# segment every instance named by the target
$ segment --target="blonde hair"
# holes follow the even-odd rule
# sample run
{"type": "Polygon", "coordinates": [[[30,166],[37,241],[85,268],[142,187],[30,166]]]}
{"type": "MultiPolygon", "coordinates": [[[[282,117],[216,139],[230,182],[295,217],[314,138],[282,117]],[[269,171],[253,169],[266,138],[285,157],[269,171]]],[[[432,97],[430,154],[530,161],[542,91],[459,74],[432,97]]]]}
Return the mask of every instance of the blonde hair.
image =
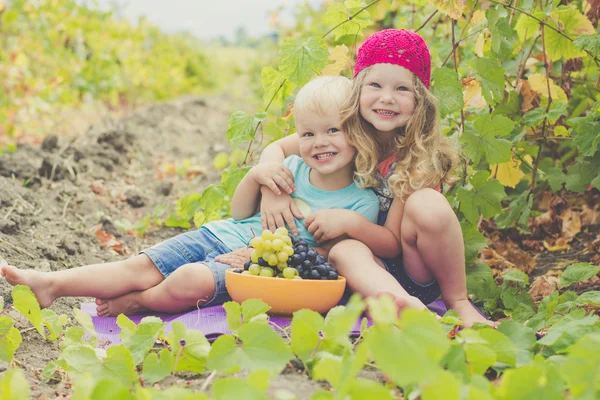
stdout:
{"type": "MultiPolygon", "coordinates": [[[[458,162],[458,148],[451,139],[443,136],[440,129],[438,112],[436,100],[419,78],[412,74],[414,91],[415,105],[414,112],[400,134],[395,137],[393,152],[396,156],[398,161],[396,168],[388,180],[395,196],[405,201],[409,195],[419,189],[429,187],[438,187],[442,184],[450,184],[457,180],[451,172],[458,162]]],[[[362,70],[353,81],[352,93],[342,108],[342,128],[350,144],[357,148],[356,163],[356,175],[361,186],[366,187],[378,186],[379,182],[375,178],[379,173],[377,168],[380,158],[387,155],[383,153],[374,128],[360,114],[360,94],[366,76],[371,67],[362,70]]]]}
{"type": "Polygon", "coordinates": [[[341,76],[322,76],[314,79],[301,88],[297,94],[294,103],[294,119],[296,120],[299,113],[312,112],[317,114],[323,116],[331,112],[338,112],[349,97],[352,89],[352,81],[345,77],[341,76]]]}

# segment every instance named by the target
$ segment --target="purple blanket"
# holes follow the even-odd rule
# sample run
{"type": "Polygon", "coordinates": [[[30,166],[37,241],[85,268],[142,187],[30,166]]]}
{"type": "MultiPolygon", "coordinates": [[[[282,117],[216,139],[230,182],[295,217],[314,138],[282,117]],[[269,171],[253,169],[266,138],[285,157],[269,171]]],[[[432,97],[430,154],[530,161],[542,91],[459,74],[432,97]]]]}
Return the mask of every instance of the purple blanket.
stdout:
{"type": "MultiPolygon", "coordinates": [[[[128,317],[137,324],[145,317],[150,315],[158,317],[166,323],[166,333],[170,332],[172,321],[178,321],[183,322],[188,329],[195,329],[201,331],[212,343],[219,335],[230,333],[226,319],[226,313],[224,308],[219,305],[177,314],[170,314],[154,313],[128,317]]],[[[100,317],[96,316],[96,303],[83,303],[81,306],[82,311],[91,316],[98,338],[98,343],[99,347],[107,347],[112,345],[121,343],[119,335],[120,329],[116,322],[116,317],[100,317]]],[[[291,318],[275,317],[270,317],[271,324],[277,329],[277,327],[284,329],[290,326],[291,318]]],[[[442,316],[447,311],[444,304],[441,300],[437,300],[427,306],[431,310],[442,316]]],[[[358,336],[360,331],[360,320],[358,320],[353,328],[351,335],[358,336]]],[[[369,319],[369,326],[372,322],[369,319]]]]}

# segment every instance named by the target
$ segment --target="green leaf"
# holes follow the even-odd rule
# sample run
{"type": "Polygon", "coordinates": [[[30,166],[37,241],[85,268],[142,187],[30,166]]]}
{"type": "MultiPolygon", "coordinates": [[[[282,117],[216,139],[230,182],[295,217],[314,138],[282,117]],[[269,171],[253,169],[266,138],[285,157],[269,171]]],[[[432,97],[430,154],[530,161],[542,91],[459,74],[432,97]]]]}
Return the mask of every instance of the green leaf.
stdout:
{"type": "Polygon", "coordinates": [[[50,334],[47,340],[56,340],[63,331],[64,326],[69,322],[69,318],[66,315],[62,314],[60,316],[53,311],[49,309],[42,309],[41,311],[43,324],[46,326],[50,334]]]}
{"type": "Polygon", "coordinates": [[[516,346],[518,350],[516,361],[516,365],[519,366],[529,363],[532,358],[532,350],[537,340],[536,336],[536,332],[532,329],[523,325],[520,323],[513,320],[502,321],[497,330],[507,336],[516,346]]]}
{"type": "Polygon", "coordinates": [[[562,286],[568,286],[574,283],[581,283],[587,280],[596,275],[600,272],[600,267],[592,265],[588,263],[577,263],[569,266],[564,270],[560,278],[560,282],[562,286]]]}
{"type": "Polygon", "coordinates": [[[499,289],[497,284],[492,275],[492,271],[488,265],[484,263],[479,262],[474,264],[467,269],[467,285],[469,293],[473,294],[474,300],[480,302],[490,298],[495,299],[499,294],[499,289]]]}
{"type": "Polygon", "coordinates": [[[133,333],[127,336],[123,341],[123,343],[127,349],[131,352],[135,365],[140,364],[143,360],[148,352],[154,345],[165,325],[165,323],[160,318],[151,316],[143,318],[133,333]]]}
{"type": "Polygon", "coordinates": [[[182,322],[178,321],[174,321],[171,326],[173,331],[169,334],[169,341],[172,347],[171,351],[175,359],[175,371],[190,371],[202,374],[205,368],[211,348],[210,344],[204,335],[199,330],[188,330],[182,322]]]}
{"type": "Polygon", "coordinates": [[[130,386],[139,381],[139,377],[136,368],[132,355],[124,345],[115,345],[117,346],[112,346],[107,349],[107,355],[102,364],[104,372],[107,376],[120,380],[125,385],[130,386]]]}
{"type": "Polygon", "coordinates": [[[373,297],[369,298],[366,300],[369,313],[375,324],[384,324],[393,325],[398,318],[398,308],[392,296],[384,295],[377,298],[373,297]]]}
{"type": "Polygon", "coordinates": [[[212,394],[214,400],[237,400],[241,399],[248,400],[266,400],[267,396],[262,392],[249,383],[237,378],[227,377],[216,380],[212,385],[212,394]]]}
{"type": "Polygon", "coordinates": [[[592,399],[597,398],[600,394],[600,387],[598,379],[600,375],[600,344],[600,333],[592,333],[583,337],[566,350],[568,355],[561,366],[561,374],[569,386],[570,395],[577,399],[592,399]]]}
{"type": "Polygon", "coordinates": [[[482,233],[478,231],[476,225],[467,223],[463,221],[461,224],[461,226],[465,248],[465,263],[469,265],[476,261],[478,257],[480,250],[489,246],[485,237],[482,233]]]}
{"type": "Polygon", "coordinates": [[[465,143],[465,152],[476,166],[478,165],[484,156],[488,163],[493,164],[498,164],[510,161],[511,157],[511,153],[512,143],[505,139],[498,139],[497,136],[506,136],[511,132],[515,125],[513,121],[506,117],[502,116],[494,116],[485,114],[478,117],[473,126],[467,125],[466,129],[460,139],[461,143],[465,143]]]}
{"type": "Polygon", "coordinates": [[[86,373],[90,373],[95,376],[100,376],[102,369],[102,365],[97,358],[95,350],[87,346],[75,344],[68,347],[61,352],[59,359],[64,361],[66,372],[78,375],[86,373]]]}
{"type": "Polygon", "coordinates": [[[460,210],[472,224],[477,224],[480,214],[487,218],[491,217],[502,211],[501,202],[506,196],[503,185],[494,179],[488,181],[489,175],[489,171],[479,171],[469,180],[474,189],[470,190],[463,187],[459,188],[458,199],[461,203],[460,210]]]}
{"type": "Polygon", "coordinates": [[[248,115],[242,111],[238,111],[232,114],[228,122],[229,129],[227,131],[226,135],[227,139],[231,144],[233,146],[237,146],[245,142],[250,141],[255,139],[255,132],[258,124],[266,118],[266,113],[262,112],[251,115],[248,115]]]}
{"type": "Polygon", "coordinates": [[[403,313],[400,322],[400,329],[387,325],[375,325],[365,339],[377,365],[393,382],[402,387],[412,384],[425,382],[434,378],[440,369],[439,363],[443,356],[450,349],[450,342],[441,326],[430,313],[407,308],[403,313]],[[402,363],[397,362],[402,359],[402,363]]]}
{"type": "Polygon", "coordinates": [[[251,321],[255,317],[261,314],[265,313],[271,309],[271,307],[263,301],[259,299],[249,299],[242,302],[241,309],[244,323],[251,321]]]}
{"type": "Polygon", "coordinates": [[[312,76],[319,73],[328,63],[328,58],[329,54],[326,45],[322,39],[314,37],[310,37],[306,42],[299,42],[292,38],[287,38],[279,49],[278,56],[279,61],[278,68],[285,77],[298,86],[302,86],[309,81],[312,76]]]}
{"type": "Polygon", "coordinates": [[[347,1],[331,3],[322,19],[322,22],[332,28],[338,26],[333,32],[336,40],[345,35],[357,35],[361,36],[365,28],[371,26],[373,22],[369,13],[366,9],[359,13],[351,20],[348,19],[366,5],[363,1],[357,0],[345,0],[347,1]]]}
{"type": "Polygon", "coordinates": [[[349,382],[349,387],[346,392],[350,400],[360,400],[364,399],[375,400],[390,400],[394,399],[392,391],[375,381],[362,378],[358,378],[349,382]]]}
{"type": "Polygon", "coordinates": [[[505,272],[502,276],[504,282],[512,282],[517,284],[517,286],[522,288],[529,284],[529,276],[524,272],[520,270],[514,269],[513,270],[509,270],[505,272]]]}
{"type": "Polygon", "coordinates": [[[233,195],[239,183],[252,167],[245,167],[237,168],[229,168],[223,171],[220,182],[225,191],[226,195],[231,198],[233,195]]]}
{"type": "Polygon", "coordinates": [[[554,400],[564,399],[565,385],[558,372],[557,366],[550,363],[544,363],[543,359],[539,358],[532,363],[528,365],[518,368],[506,370],[502,379],[497,389],[495,398],[505,400],[529,400],[533,399],[554,400]]]}
{"type": "Polygon", "coordinates": [[[430,4],[434,5],[438,11],[456,20],[460,19],[464,10],[466,6],[466,2],[461,1],[457,0],[430,0],[430,4]]]}
{"type": "Polygon", "coordinates": [[[321,352],[318,359],[315,364],[312,371],[312,376],[314,380],[326,380],[334,389],[339,390],[340,381],[342,373],[342,357],[325,352],[321,352]]]}
{"type": "Polygon", "coordinates": [[[440,114],[442,118],[449,114],[460,111],[464,105],[463,85],[458,81],[458,74],[454,71],[448,68],[443,67],[434,69],[432,76],[433,83],[431,91],[434,96],[436,97],[440,114]]]}
{"type": "Polygon", "coordinates": [[[0,380],[0,399],[7,400],[21,400],[30,398],[30,386],[24,372],[18,368],[11,368],[6,372],[5,372],[0,380]]]}
{"type": "Polygon", "coordinates": [[[574,39],[574,43],[578,48],[582,50],[586,50],[596,57],[600,56],[600,36],[596,34],[590,35],[582,35],[574,39]]]}
{"type": "Polygon", "coordinates": [[[174,367],[174,359],[171,354],[167,349],[163,349],[158,353],[149,353],[144,360],[142,372],[142,378],[151,384],[153,384],[172,374],[174,367]]]}
{"type": "Polygon", "coordinates": [[[212,184],[207,187],[203,192],[200,201],[200,207],[204,208],[204,213],[208,215],[218,210],[222,207],[225,202],[224,198],[225,196],[225,191],[220,184],[212,184]]]}
{"type": "Polygon", "coordinates": [[[340,355],[351,351],[352,347],[349,337],[349,332],[353,327],[357,320],[364,310],[365,306],[363,301],[358,295],[354,295],[345,306],[336,306],[329,311],[325,319],[325,324],[323,330],[323,339],[321,344],[321,348],[326,351],[331,353],[340,355]]]}
{"type": "Polygon", "coordinates": [[[514,367],[516,366],[516,362],[518,351],[517,347],[508,337],[498,330],[488,327],[478,330],[481,337],[487,341],[489,348],[493,350],[496,354],[496,360],[509,366],[514,367]]]}
{"type": "Polygon", "coordinates": [[[285,79],[285,78],[280,72],[269,66],[262,68],[261,75],[261,79],[264,92],[263,99],[266,106],[270,101],[272,106],[277,107],[281,106],[286,98],[292,95],[296,86],[290,81],[285,79]]]}
{"type": "Polygon", "coordinates": [[[29,320],[41,336],[45,338],[45,332],[43,327],[41,310],[37,299],[29,287],[21,285],[14,286],[12,291],[13,305],[19,312],[29,320]]]}
{"type": "Polygon", "coordinates": [[[122,342],[126,341],[129,337],[135,333],[137,326],[131,319],[123,314],[119,314],[116,320],[117,324],[121,328],[120,334],[120,338],[122,342]]]}
{"type": "Polygon", "coordinates": [[[493,366],[497,360],[496,353],[485,344],[479,343],[469,343],[465,345],[465,352],[467,361],[472,372],[472,374],[481,375],[485,373],[489,367],[493,366]]]}
{"type": "Polygon", "coordinates": [[[447,371],[440,371],[438,375],[433,382],[430,383],[423,387],[422,392],[422,400],[435,400],[439,399],[450,400],[458,400],[461,398],[460,393],[460,384],[455,375],[447,371]]]}
{"type": "Polygon", "coordinates": [[[22,337],[18,329],[14,327],[14,321],[10,317],[4,316],[0,316],[0,360],[10,363],[13,360],[15,351],[17,350],[22,342],[22,337]]]}
{"type": "Polygon", "coordinates": [[[578,297],[577,302],[579,304],[587,305],[591,305],[596,307],[600,307],[600,291],[590,291],[582,294],[578,297]]]}
{"type": "Polygon", "coordinates": [[[502,98],[505,86],[504,75],[504,70],[498,61],[488,58],[476,58],[469,62],[468,64],[474,71],[482,88],[482,94],[489,105],[492,106],[499,102],[502,98]]]}
{"type": "Polygon", "coordinates": [[[492,42],[492,50],[500,57],[505,57],[507,58],[511,56],[513,52],[513,46],[517,41],[517,33],[510,27],[509,20],[506,16],[500,15],[499,11],[493,8],[489,8],[486,14],[486,17],[488,21],[488,28],[490,31],[492,42]]]}
{"type": "Polygon", "coordinates": [[[208,360],[208,367],[222,373],[229,373],[244,369],[254,370],[259,369],[265,369],[277,373],[281,371],[293,355],[285,341],[268,325],[254,322],[242,325],[238,331],[238,336],[242,343],[239,348],[236,344],[235,338],[230,335],[222,335],[213,343],[208,360]]]}
{"type": "Polygon", "coordinates": [[[567,178],[565,186],[566,189],[572,191],[583,194],[589,184],[595,187],[599,187],[598,177],[600,174],[600,153],[596,153],[595,158],[587,158],[582,161],[586,162],[578,162],[571,165],[567,168],[567,178]]]}
{"type": "Polygon", "coordinates": [[[600,142],[600,122],[585,120],[583,120],[574,127],[572,136],[573,138],[573,143],[582,155],[590,157],[594,156],[598,150],[600,142]]]}
{"type": "Polygon", "coordinates": [[[320,333],[324,327],[324,318],[318,313],[312,310],[305,309],[294,312],[291,324],[291,350],[305,363],[312,358],[314,354],[318,351],[318,347],[321,340],[320,333]]]}
{"type": "Polygon", "coordinates": [[[595,315],[585,316],[585,310],[578,310],[567,315],[558,320],[554,325],[550,327],[546,335],[536,343],[541,346],[547,346],[555,353],[565,349],[573,344],[587,333],[600,331],[600,327],[596,326],[598,322],[598,316],[595,315]]]}
{"type": "Polygon", "coordinates": [[[517,226],[524,230],[527,230],[529,224],[529,220],[533,207],[533,200],[534,196],[529,196],[529,200],[528,197],[529,191],[526,190],[513,200],[506,209],[502,210],[505,212],[495,216],[494,220],[500,229],[506,229],[517,226]]]}
{"type": "Polygon", "coordinates": [[[265,391],[269,388],[270,384],[270,380],[271,376],[269,370],[254,370],[249,373],[246,381],[259,390],[265,391]]]}
{"type": "Polygon", "coordinates": [[[241,307],[239,303],[232,301],[230,301],[223,304],[223,306],[226,311],[226,318],[228,326],[231,331],[235,331],[242,325],[242,320],[241,307]]]}

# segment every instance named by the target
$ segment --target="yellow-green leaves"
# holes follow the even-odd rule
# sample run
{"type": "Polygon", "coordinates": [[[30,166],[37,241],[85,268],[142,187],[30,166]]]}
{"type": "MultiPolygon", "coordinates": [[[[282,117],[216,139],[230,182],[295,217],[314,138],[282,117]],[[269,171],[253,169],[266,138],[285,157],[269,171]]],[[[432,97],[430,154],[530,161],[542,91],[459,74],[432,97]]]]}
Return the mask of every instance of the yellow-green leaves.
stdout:
{"type": "Polygon", "coordinates": [[[459,82],[457,73],[451,69],[442,67],[434,70],[432,74],[433,85],[431,90],[438,102],[438,107],[441,117],[444,117],[449,114],[460,111],[464,106],[463,88],[462,84],[459,82]]]}
{"type": "Polygon", "coordinates": [[[502,98],[505,86],[504,75],[505,71],[497,60],[486,58],[476,58],[468,63],[478,80],[481,86],[483,95],[487,103],[492,106],[499,102],[502,98]]]}
{"type": "Polygon", "coordinates": [[[242,111],[239,111],[232,114],[228,122],[229,129],[227,131],[226,135],[227,139],[231,144],[232,146],[236,146],[250,140],[254,140],[257,127],[258,124],[266,118],[266,113],[262,112],[256,113],[252,115],[248,115],[242,111]]]}
{"type": "Polygon", "coordinates": [[[429,0],[429,3],[434,5],[440,12],[451,17],[451,18],[456,20],[460,18],[462,14],[466,7],[466,0],[429,0]]]}
{"type": "Polygon", "coordinates": [[[271,102],[271,105],[275,107],[280,107],[284,102],[284,100],[292,94],[296,86],[280,72],[271,67],[264,67],[261,72],[261,80],[264,92],[263,99],[266,106],[271,102]]]}
{"type": "Polygon", "coordinates": [[[349,21],[338,26],[333,32],[336,40],[345,35],[361,35],[364,28],[372,25],[373,23],[368,10],[363,10],[350,20],[349,18],[365,7],[366,3],[361,0],[346,0],[342,2],[334,2],[329,6],[325,15],[321,21],[332,28],[345,21],[349,21]]]}
{"type": "Polygon", "coordinates": [[[313,75],[321,72],[328,62],[328,50],[323,40],[316,37],[311,37],[307,40],[302,42],[292,38],[286,39],[280,48],[278,54],[279,61],[278,68],[281,72],[284,78],[288,79],[296,85],[301,86],[308,82],[313,75]]]}
{"type": "Polygon", "coordinates": [[[10,317],[4,316],[0,316],[0,360],[7,362],[11,362],[13,360],[14,354],[22,342],[22,337],[19,331],[14,326],[14,321],[10,317]]]}
{"type": "Polygon", "coordinates": [[[21,400],[30,398],[30,386],[24,372],[19,368],[12,368],[5,372],[0,380],[0,399],[7,400],[21,400]]]}
{"type": "Polygon", "coordinates": [[[45,333],[42,320],[41,308],[34,294],[28,286],[16,285],[13,289],[12,294],[15,308],[29,320],[41,336],[45,337],[45,333]]]}
{"type": "Polygon", "coordinates": [[[562,286],[568,286],[574,283],[579,283],[583,282],[592,277],[596,275],[600,272],[600,267],[592,265],[588,263],[576,263],[571,265],[566,268],[561,276],[560,282],[562,286]]]}

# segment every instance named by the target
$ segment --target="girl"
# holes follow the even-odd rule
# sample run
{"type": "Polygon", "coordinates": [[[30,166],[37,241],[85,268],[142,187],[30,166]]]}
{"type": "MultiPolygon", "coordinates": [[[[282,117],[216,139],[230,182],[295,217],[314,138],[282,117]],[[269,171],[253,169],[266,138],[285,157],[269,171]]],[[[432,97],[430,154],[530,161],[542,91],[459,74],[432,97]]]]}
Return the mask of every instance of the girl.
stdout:
{"type": "MultiPolygon", "coordinates": [[[[337,235],[346,234],[351,238],[341,241],[330,250],[329,260],[347,280],[351,289],[366,297],[387,293],[392,294],[401,308],[408,306],[422,309],[440,295],[448,308],[456,310],[467,327],[476,322],[488,323],[470,303],[467,296],[463,237],[457,217],[441,192],[441,185],[454,182],[450,174],[458,159],[457,149],[440,131],[436,102],[430,91],[430,55],[424,40],[413,31],[388,29],[378,32],[369,37],[359,49],[355,68],[352,94],[342,111],[342,127],[350,142],[357,148],[356,175],[362,186],[373,188],[380,199],[379,225],[374,224],[354,213],[341,211],[330,219],[330,226],[322,221],[318,230],[311,228],[312,220],[309,216],[304,222],[317,241],[326,241],[337,235]]],[[[286,224],[295,232],[294,217],[302,218],[300,213],[287,194],[278,194],[263,186],[261,206],[263,226],[274,228],[286,224]]],[[[267,146],[259,162],[281,162],[284,157],[298,152],[298,141],[293,135],[267,146]]],[[[281,185],[281,189],[290,194],[290,185],[281,185]]]]}

